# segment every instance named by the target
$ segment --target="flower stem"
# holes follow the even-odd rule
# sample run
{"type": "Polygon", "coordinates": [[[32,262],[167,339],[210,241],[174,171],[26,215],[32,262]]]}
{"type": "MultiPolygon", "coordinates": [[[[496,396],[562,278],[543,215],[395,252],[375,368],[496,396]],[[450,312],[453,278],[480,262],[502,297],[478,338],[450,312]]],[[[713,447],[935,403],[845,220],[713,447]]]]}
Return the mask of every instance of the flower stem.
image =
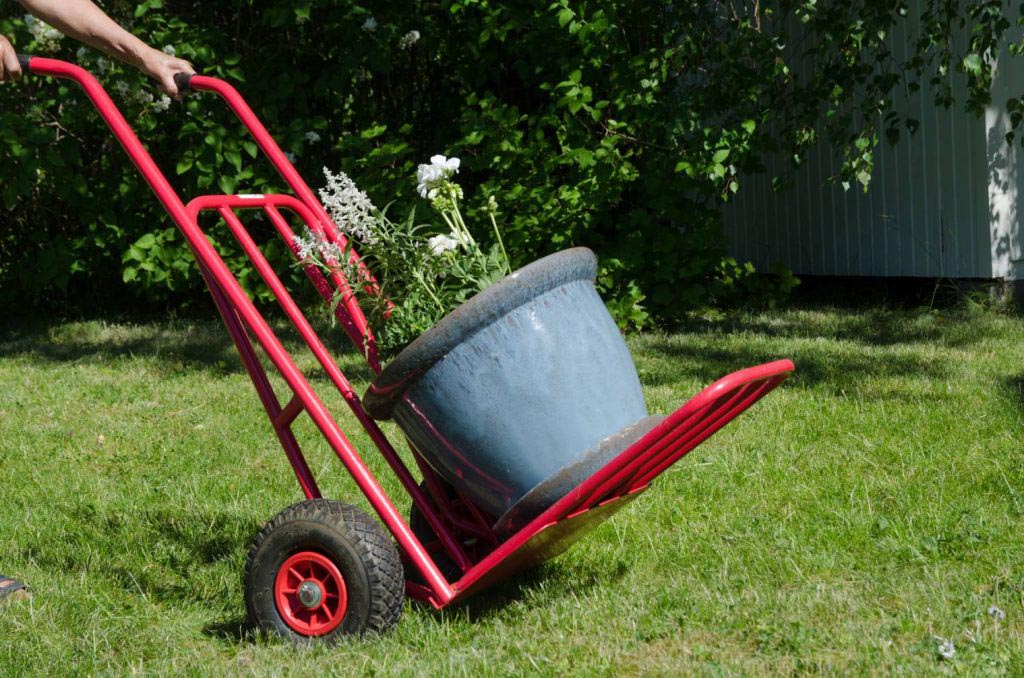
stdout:
{"type": "Polygon", "coordinates": [[[435,303],[441,312],[445,313],[447,309],[445,306],[436,295],[429,284],[425,281],[420,272],[414,274],[421,286],[435,303]]]}
{"type": "Polygon", "coordinates": [[[503,256],[505,271],[508,275],[511,273],[510,261],[506,250],[493,212],[489,212],[489,215],[496,238],[503,256]]]}
{"type": "Polygon", "coordinates": [[[471,234],[461,214],[457,200],[453,197],[452,202],[453,207],[452,212],[454,218],[459,225],[463,234],[470,246],[476,246],[476,243],[471,234]]]}
{"type": "Polygon", "coordinates": [[[457,222],[454,221],[447,211],[443,211],[441,215],[445,222],[449,227],[452,234],[455,235],[456,239],[463,248],[468,251],[469,249],[469,244],[465,239],[462,230],[458,227],[457,222]]]}

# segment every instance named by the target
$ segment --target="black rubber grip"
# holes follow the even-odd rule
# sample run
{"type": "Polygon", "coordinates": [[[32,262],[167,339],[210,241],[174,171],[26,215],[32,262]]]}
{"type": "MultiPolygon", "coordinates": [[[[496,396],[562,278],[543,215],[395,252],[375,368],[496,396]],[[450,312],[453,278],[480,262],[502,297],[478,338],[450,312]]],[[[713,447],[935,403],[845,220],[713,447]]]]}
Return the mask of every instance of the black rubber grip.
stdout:
{"type": "Polygon", "coordinates": [[[176,86],[177,86],[179,93],[183,94],[187,92],[191,91],[190,84],[194,73],[176,73],[173,78],[176,86]]]}
{"type": "Polygon", "coordinates": [[[19,65],[23,72],[27,73],[29,70],[30,62],[33,57],[26,55],[17,54],[16,57],[18,61],[19,65]]]}

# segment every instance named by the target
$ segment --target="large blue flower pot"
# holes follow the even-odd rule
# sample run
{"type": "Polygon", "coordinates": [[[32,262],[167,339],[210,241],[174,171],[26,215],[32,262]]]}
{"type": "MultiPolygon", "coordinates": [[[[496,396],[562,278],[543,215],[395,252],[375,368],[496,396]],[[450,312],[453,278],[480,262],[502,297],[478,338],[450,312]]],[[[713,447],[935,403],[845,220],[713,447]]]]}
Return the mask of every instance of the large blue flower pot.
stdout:
{"type": "Polygon", "coordinates": [[[574,248],[545,257],[519,270],[467,301],[403,350],[374,381],[363,400],[367,412],[376,419],[394,419],[431,466],[444,478],[497,520],[496,528],[507,533],[540,513],[654,426],[660,419],[648,417],[634,363],[620,333],[594,287],[597,266],[594,254],[586,248],[574,248]]]}

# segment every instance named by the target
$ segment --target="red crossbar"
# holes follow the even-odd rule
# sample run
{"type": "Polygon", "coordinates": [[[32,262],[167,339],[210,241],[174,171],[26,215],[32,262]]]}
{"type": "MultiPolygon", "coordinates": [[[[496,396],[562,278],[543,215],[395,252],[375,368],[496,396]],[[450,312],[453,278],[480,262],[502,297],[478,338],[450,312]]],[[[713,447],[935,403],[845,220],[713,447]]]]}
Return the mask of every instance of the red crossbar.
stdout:
{"type": "MultiPolygon", "coordinates": [[[[77,65],[51,59],[31,58],[30,73],[71,79],[81,86],[179,228],[196,257],[211,293],[307,498],[321,494],[290,427],[304,411],[316,425],[407,557],[424,579],[426,586],[410,585],[410,593],[442,608],[491,573],[491,579],[513,570],[508,558],[541,556],[579,536],[581,529],[620,507],[668,467],[781,383],[794,370],[791,361],[780,361],[734,373],[708,387],[636,443],[489,554],[472,563],[461,546],[466,536],[479,537],[478,548],[485,552],[497,543],[484,515],[462,497],[450,499],[434,474],[413,449],[431,497],[423,492],[376,422],[368,417],[352,387],[281,282],[235,212],[252,208],[264,211],[293,254],[297,254],[292,230],[281,210],[292,212],[324,240],[346,246],[344,236],[238,92],[225,81],[198,75],[191,77],[191,89],[215,92],[223,98],[248,129],[296,196],[202,196],[185,206],[97,80],[77,65]],[[385,458],[449,554],[466,573],[455,585],[450,584],[417,538],[267,322],[226,265],[198,223],[199,213],[211,209],[225,222],[355,416],[385,458]],[[293,395],[283,408],[256,353],[254,339],[281,375],[293,395]],[[559,529],[544,532],[563,521],[559,529]]],[[[328,301],[341,294],[335,310],[344,329],[375,371],[380,369],[375,343],[348,280],[338,272],[325,276],[312,265],[304,270],[320,294],[328,301]]],[[[376,292],[376,283],[368,270],[359,263],[359,280],[350,282],[376,292]]]]}
{"type": "Polygon", "coordinates": [[[795,368],[790,360],[781,360],[735,372],[720,379],[695,396],[642,438],[521,529],[467,572],[454,586],[458,598],[478,590],[480,582],[493,583],[492,571],[516,572],[516,567],[506,568],[506,561],[532,560],[536,554],[557,553],[566,543],[578,537],[575,529],[554,529],[565,522],[587,527],[587,519],[575,520],[589,512],[621,504],[630,497],[646,488],[650,481],[789,377],[795,368]]]}
{"type": "Polygon", "coordinates": [[[649,484],[653,479],[788,378],[795,368],[790,360],[782,360],[738,371],[720,379],[706,388],[568,495],[561,510],[566,514],[592,507],[616,497],[635,491],[649,484]]]}

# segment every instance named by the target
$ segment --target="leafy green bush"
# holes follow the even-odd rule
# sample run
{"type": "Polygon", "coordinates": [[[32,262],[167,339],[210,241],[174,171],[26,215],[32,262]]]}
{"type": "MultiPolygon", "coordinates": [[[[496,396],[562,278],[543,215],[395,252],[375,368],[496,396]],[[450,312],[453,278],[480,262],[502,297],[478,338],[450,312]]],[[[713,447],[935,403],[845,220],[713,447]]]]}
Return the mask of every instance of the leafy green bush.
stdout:
{"type": "MultiPolygon", "coordinates": [[[[991,0],[921,1],[923,33],[909,62],[896,62],[886,44],[887,31],[907,13],[906,2],[657,2],[650,0],[534,3],[461,0],[414,2],[155,0],[135,4],[109,1],[105,5],[118,20],[157,46],[171,45],[202,72],[234,80],[314,186],[322,166],[344,169],[379,203],[405,212],[414,194],[414,167],[436,152],[463,158],[462,180],[471,196],[501,192],[508,249],[515,265],[573,244],[592,246],[602,259],[601,285],[622,325],[648,323],[647,311],[663,318],[718,298],[737,276],[726,275],[719,205],[738,189],[740,172],[757,168],[764,151],[782,151],[797,159],[823,134],[845,150],[844,179],[865,178],[883,123],[893,130],[913,123],[888,110],[891,87],[944,68],[970,80],[973,104],[984,98],[989,70],[985,56],[1008,26],[991,0]],[[962,19],[982,27],[954,51],[954,41],[942,38],[962,19]],[[810,55],[812,65],[798,78],[793,66],[810,55]],[[806,35],[794,49],[792,24],[806,35]]],[[[109,290],[124,282],[141,298],[181,301],[200,287],[191,255],[84,98],[70,86],[30,79],[19,85],[0,87],[0,197],[7,212],[0,238],[0,279],[9,297],[63,289],[109,290]]],[[[83,60],[111,90],[183,196],[212,192],[273,192],[281,182],[215,100],[199,96],[165,110],[139,75],[85,54],[83,60]]],[[[0,30],[28,53],[38,47],[10,2],[0,12],[0,30]]],[[[261,289],[251,269],[225,240],[220,246],[253,294],[261,289]]],[[[77,46],[65,39],[57,56],[74,59],[77,46]]],[[[483,203],[466,205],[469,220],[478,220],[483,203]]]]}

